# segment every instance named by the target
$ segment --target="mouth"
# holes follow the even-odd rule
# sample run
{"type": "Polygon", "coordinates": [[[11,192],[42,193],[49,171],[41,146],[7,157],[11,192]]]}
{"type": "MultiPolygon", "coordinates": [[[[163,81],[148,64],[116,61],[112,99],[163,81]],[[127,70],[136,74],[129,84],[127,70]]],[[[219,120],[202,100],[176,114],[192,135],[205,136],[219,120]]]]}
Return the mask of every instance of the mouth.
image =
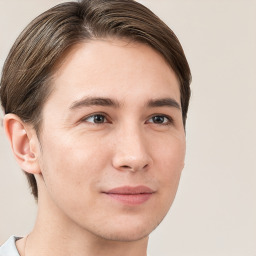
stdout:
{"type": "Polygon", "coordinates": [[[120,202],[121,203],[129,205],[139,205],[144,203],[150,199],[155,192],[155,191],[150,188],[146,186],[138,186],[134,187],[128,186],[124,186],[122,187],[118,187],[103,193],[105,194],[111,198],[120,202]]]}

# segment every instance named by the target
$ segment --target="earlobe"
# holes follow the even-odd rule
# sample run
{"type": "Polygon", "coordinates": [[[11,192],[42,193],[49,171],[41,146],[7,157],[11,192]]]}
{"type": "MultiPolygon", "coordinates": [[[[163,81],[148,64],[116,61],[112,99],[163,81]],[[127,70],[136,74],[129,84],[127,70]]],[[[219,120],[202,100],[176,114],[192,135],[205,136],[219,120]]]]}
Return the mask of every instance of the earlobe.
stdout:
{"type": "Polygon", "coordinates": [[[4,118],[4,126],[6,134],[9,140],[15,157],[20,167],[26,172],[33,174],[37,174],[41,172],[38,159],[39,150],[38,143],[39,143],[35,132],[33,128],[29,125],[24,123],[17,115],[13,114],[7,114],[4,118]]]}

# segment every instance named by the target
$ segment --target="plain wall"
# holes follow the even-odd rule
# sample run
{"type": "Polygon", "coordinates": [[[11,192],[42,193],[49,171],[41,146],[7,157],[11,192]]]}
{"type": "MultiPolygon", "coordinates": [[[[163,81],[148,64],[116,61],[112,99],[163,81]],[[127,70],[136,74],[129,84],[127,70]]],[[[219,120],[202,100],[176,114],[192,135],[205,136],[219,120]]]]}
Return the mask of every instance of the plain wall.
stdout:
{"type": "MultiPolygon", "coordinates": [[[[187,125],[187,158],[178,193],[175,202],[163,223],[152,233],[150,241],[149,252],[152,256],[212,256],[256,256],[256,117],[255,113],[256,107],[256,0],[145,0],[141,2],[149,7],[171,27],[181,41],[191,68],[193,77],[192,88],[192,96],[187,125]]],[[[29,191],[25,177],[15,162],[1,126],[0,128],[0,244],[13,234],[21,236],[27,234],[32,228],[36,213],[36,205],[29,191]]],[[[15,39],[28,22],[43,11],[62,1],[50,0],[10,0],[6,1],[0,0],[0,70],[8,52],[15,39]]]]}

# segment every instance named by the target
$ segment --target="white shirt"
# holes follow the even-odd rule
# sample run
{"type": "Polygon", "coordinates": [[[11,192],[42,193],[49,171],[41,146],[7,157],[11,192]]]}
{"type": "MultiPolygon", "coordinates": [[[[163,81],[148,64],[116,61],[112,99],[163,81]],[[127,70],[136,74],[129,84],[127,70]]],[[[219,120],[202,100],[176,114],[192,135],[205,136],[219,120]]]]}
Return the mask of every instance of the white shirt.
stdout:
{"type": "Polygon", "coordinates": [[[16,247],[16,246],[15,242],[19,239],[21,238],[19,237],[11,236],[0,248],[0,256],[20,256],[16,247]]]}

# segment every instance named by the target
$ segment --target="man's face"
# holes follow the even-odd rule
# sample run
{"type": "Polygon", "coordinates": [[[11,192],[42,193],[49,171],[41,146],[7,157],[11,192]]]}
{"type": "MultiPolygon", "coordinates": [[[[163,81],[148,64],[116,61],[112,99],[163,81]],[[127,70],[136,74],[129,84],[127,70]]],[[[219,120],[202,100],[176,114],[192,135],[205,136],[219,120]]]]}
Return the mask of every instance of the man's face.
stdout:
{"type": "Polygon", "coordinates": [[[65,221],[72,228],[83,230],[100,237],[122,241],[131,241],[145,237],[159,224],[166,214],[174,199],[184,163],[185,149],[185,137],[180,106],[179,83],[174,73],[159,54],[148,46],[137,43],[129,43],[118,40],[98,40],[77,45],[68,55],[53,79],[53,90],[43,109],[42,131],[40,135],[41,151],[39,159],[43,179],[39,183],[39,205],[40,197],[47,201],[48,213],[57,216],[59,220],[65,221]]]}

